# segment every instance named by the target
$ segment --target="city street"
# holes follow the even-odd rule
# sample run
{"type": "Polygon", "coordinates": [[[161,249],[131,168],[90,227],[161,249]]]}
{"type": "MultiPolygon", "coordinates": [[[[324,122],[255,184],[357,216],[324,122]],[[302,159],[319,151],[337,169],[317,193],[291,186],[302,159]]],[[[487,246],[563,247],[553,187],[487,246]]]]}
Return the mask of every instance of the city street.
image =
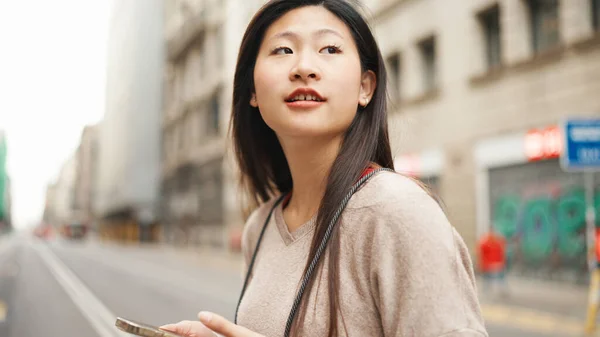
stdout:
{"type": "Polygon", "coordinates": [[[0,316],[0,336],[21,337],[32,336],[96,336],[101,337],[124,336],[114,326],[115,317],[120,316],[156,325],[187,319],[196,319],[197,312],[202,309],[212,310],[232,319],[234,309],[241,283],[240,272],[194,268],[173,258],[147,251],[142,254],[138,250],[124,251],[88,245],[84,248],[75,243],[55,243],[47,244],[29,239],[16,238],[2,244],[0,251],[0,299],[5,303],[6,313],[0,316]]]}
{"type": "MultiPolygon", "coordinates": [[[[0,239],[0,336],[14,337],[55,336],[68,337],[93,336],[103,337],[124,336],[114,326],[115,317],[120,316],[156,325],[187,319],[195,319],[198,310],[211,310],[232,318],[241,283],[239,263],[232,263],[209,261],[189,252],[152,246],[146,247],[106,245],[95,242],[68,242],[57,240],[46,243],[23,235],[0,239]]],[[[525,336],[529,337],[548,336],[579,336],[580,320],[567,318],[563,315],[545,314],[541,311],[486,302],[483,306],[490,336],[525,336]]]]}
{"type": "MultiPolygon", "coordinates": [[[[339,295],[345,299],[356,293],[365,309],[341,305],[344,326],[350,312],[373,334],[367,315],[386,326],[403,327],[407,337],[447,337],[484,324],[491,337],[600,337],[600,302],[600,0],[405,1],[401,0],[314,1],[294,0],[140,0],[118,1],[0,1],[0,38],[6,51],[0,64],[0,290],[0,337],[106,337],[131,336],[114,326],[118,317],[154,326],[196,319],[199,311],[212,311],[233,321],[243,281],[242,243],[255,239],[244,223],[276,221],[275,240],[262,242],[277,267],[260,258],[257,264],[284,276],[299,265],[293,254],[308,254],[302,240],[326,229],[308,218],[325,221],[342,200],[334,195],[356,188],[354,177],[379,167],[387,170],[355,194],[357,208],[337,214],[339,243],[352,276],[380,266],[403,279],[395,283],[371,272],[371,279],[352,278],[362,285],[339,295]],[[254,209],[285,193],[288,197],[269,218],[254,209]],[[371,241],[355,245],[344,237],[346,230],[371,241]],[[390,305],[410,313],[386,320],[390,305]],[[467,256],[472,260],[474,283],[464,272],[467,256]],[[439,326],[428,335],[418,324],[439,326]],[[420,247],[388,243],[400,238],[420,247]]],[[[277,282],[267,277],[263,294],[252,307],[264,334],[291,306],[278,307],[277,282]]],[[[300,317],[306,337],[318,334],[317,326],[300,317]]],[[[300,288],[301,278],[292,277],[292,286],[300,288]]],[[[363,337],[354,327],[347,336],[363,337]]]]}

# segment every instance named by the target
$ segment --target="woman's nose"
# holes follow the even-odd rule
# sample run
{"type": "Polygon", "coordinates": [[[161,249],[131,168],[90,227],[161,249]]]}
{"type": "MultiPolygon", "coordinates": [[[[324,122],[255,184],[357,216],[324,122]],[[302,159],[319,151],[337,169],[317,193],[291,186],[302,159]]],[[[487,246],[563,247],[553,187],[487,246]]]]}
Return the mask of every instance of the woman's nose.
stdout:
{"type": "Polygon", "coordinates": [[[290,73],[290,80],[304,80],[313,79],[318,80],[321,76],[315,61],[311,55],[301,55],[298,60],[296,64],[292,69],[290,73]]]}

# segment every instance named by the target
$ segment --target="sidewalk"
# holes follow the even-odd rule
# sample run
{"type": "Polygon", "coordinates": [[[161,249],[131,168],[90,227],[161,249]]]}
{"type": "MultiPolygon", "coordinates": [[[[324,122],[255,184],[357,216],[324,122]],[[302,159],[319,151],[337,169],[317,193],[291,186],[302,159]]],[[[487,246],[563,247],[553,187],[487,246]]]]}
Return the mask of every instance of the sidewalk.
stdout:
{"type": "Polygon", "coordinates": [[[482,289],[483,279],[477,279],[480,301],[486,303],[500,304],[530,308],[534,310],[547,311],[557,314],[581,318],[585,318],[588,299],[588,287],[586,286],[522,278],[513,276],[508,276],[508,297],[503,297],[484,293],[482,289]]]}
{"type": "Polygon", "coordinates": [[[217,269],[226,272],[242,274],[243,266],[243,258],[241,253],[237,253],[231,252],[223,248],[199,247],[179,247],[164,243],[124,243],[103,241],[92,239],[87,243],[117,248],[133,248],[141,250],[159,251],[163,254],[169,255],[188,263],[203,268],[217,269]]]}
{"type": "Polygon", "coordinates": [[[244,261],[241,253],[235,253],[221,248],[199,247],[193,247],[181,248],[165,245],[163,245],[160,249],[169,254],[176,255],[195,265],[231,272],[242,274],[244,261]]]}
{"type": "Polygon", "coordinates": [[[588,288],[584,286],[538,280],[534,280],[509,276],[508,281],[509,294],[505,297],[487,294],[482,291],[482,279],[477,279],[480,301],[486,324],[491,324],[514,327],[539,333],[559,333],[565,336],[582,336],[588,303],[588,288]]]}

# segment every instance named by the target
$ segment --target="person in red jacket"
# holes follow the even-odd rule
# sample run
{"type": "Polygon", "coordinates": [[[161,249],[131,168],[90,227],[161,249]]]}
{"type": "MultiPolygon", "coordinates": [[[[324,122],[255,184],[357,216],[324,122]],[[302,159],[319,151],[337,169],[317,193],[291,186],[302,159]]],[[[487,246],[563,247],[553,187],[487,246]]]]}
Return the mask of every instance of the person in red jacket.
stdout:
{"type": "Polygon", "coordinates": [[[504,237],[492,229],[491,231],[481,237],[478,243],[479,268],[484,280],[484,289],[488,291],[492,290],[494,284],[498,285],[501,295],[507,295],[506,274],[506,243],[504,237]]]}
{"type": "Polygon", "coordinates": [[[596,263],[596,267],[597,269],[600,268],[600,228],[596,228],[595,233],[595,245],[596,263]]]}

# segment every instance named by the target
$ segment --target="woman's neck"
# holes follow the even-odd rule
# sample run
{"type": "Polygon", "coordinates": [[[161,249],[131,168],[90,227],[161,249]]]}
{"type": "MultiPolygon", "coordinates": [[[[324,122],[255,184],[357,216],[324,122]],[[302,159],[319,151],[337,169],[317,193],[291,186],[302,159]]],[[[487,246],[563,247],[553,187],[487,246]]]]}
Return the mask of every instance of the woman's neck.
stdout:
{"type": "Polygon", "coordinates": [[[330,170],[339,152],[341,146],[342,136],[336,138],[305,140],[296,140],[280,139],[290,170],[293,182],[293,188],[291,198],[284,211],[284,218],[288,226],[289,231],[292,232],[297,229],[304,223],[311,219],[317,212],[325,191],[330,170]]]}

